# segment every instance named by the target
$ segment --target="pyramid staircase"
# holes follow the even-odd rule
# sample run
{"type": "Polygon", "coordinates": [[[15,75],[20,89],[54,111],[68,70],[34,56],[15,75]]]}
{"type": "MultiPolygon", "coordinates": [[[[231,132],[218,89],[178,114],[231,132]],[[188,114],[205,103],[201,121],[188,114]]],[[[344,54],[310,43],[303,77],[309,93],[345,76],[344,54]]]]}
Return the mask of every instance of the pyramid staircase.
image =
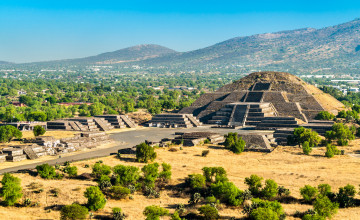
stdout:
{"type": "Polygon", "coordinates": [[[81,117],[79,118],[72,118],[67,120],[72,121],[80,128],[82,132],[83,131],[98,131],[100,130],[96,124],[95,123],[93,118],[86,118],[81,117]]]}
{"type": "Polygon", "coordinates": [[[135,128],[137,125],[125,115],[120,115],[120,117],[126,125],[130,128],[135,128]]]}
{"type": "Polygon", "coordinates": [[[110,130],[114,128],[109,122],[105,121],[105,119],[101,118],[95,118],[93,119],[95,123],[100,130],[101,131],[106,131],[110,130]]]}
{"type": "Polygon", "coordinates": [[[202,125],[202,123],[195,117],[191,114],[186,114],[186,116],[191,123],[192,123],[193,127],[198,127],[202,125]]]}
{"type": "Polygon", "coordinates": [[[27,157],[31,160],[39,158],[40,157],[36,154],[31,146],[27,146],[29,147],[26,147],[23,149],[25,154],[26,154],[27,157]]]}
{"type": "Polygon", "coordinates": [[[256,126],[263,121],[263,119],[267,117],[276,116],[276,112],[270,103],[255,103],[249,105],[248,114],[247,112],[246,118],[245,125],[250,126],[256,126]]]}
{"type": "Polygon", "coordinates": [[[163,113],[154,116],[149,123],[149,126],[163,127],[164,126],[173,126],[189,128],[194,127],[193,123],[192,123],[187,114],[179,114],[167,113],[163,113]]]}
{"type": "Polygon", "coordinates": [[[120,115],[100,115],[96,116],[93,117],[97,118],[101,118],[105,120],[106,122],[110,123],[111,126],[115,128],[126,128],[126,126],[122,119],[121,119],[120,115]]]}
{"type": "Polygon", "coordinates": [[[293,129],[299,126],[298,122],[295,117],[267,117],[262,119],[261,123],[258,123],[256,129],[259,130],[275,130],[280,128],[284,128],[293,129]]]}

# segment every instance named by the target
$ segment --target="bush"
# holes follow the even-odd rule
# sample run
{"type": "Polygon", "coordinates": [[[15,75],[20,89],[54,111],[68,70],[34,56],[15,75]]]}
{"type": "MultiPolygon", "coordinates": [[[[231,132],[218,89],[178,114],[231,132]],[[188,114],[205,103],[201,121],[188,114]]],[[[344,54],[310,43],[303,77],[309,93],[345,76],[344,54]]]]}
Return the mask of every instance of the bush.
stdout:
{"type": "Polygon", "coordinates": [[[281,205],[278,201],[266,201],[259,199],[255,198],[252,200],[252,204],[249,211],[251,220],[252,219],[260,220],[271,219],[284,219],[285,215],[284,211],[281,205]]]}
{"type": "Polygon", "coordinates": [[[87,204],[88,208],[91,210],[96,211],[105,207],[106,201],[105,197],[99,188],[100,187],[94,186],[89,186],[84,193],[84,196],[88,199],[87,204]]]}
{"type": "Polygon", "coordinates": [[[116,199],[116,200],[128,198],[126,197],[131,193],[130,189],[126,188],[127,187],[117,186],[112,186],[109,190],[109,194],[111,198],[116,199]]]}
{"type": "Polygon", "coordinates": [[[171,219],[169,220],[182,220],[180,216],[178,215],[180,214],[176,211],[171,215],[171,219]]]}
{"type": "Polygon", "coordinates": [[[208,204],[203,206],[202,206],[198,209],[200,213],[200,214],[204,215],[204,219],[208,220],[212,220],[220,218],[219,217],[218,210],[214,207],[208,204]]]}
{"type": "Polygon", "coordinates": [[[261,193],[264,198],[269,199],[273,198],[277,195],[278,191],[278,187],[277,183],[273,180],[271,179],[267,179],[265,182],[265,186],[262,190],[261,193]]]}
{"type": "Polygon", "coordinates": [[[300,126],[300,127],[294,129],[293,136],[290,136],[290,139],[288,140],[289,144],[298,144],[299,146],[305,142],[308,142],[311,148],[316,146],[320,143],[321,139],[317,132],[311,130],[300,126]]]}
{"type": "Polygon", "coordinates": [[[209,154],[209,150],[203,150],[201,156],[204,157],[205,157],[209,154]]]}
{"type": "Polygon", "coordinates": [[[334,203],[332,203],[328,197],[321,195],[319,195],[316,199],[313,205],[314,207],[315,212],[320,216],[327,218],[331,218],[332,215],[336,213],[338,208],[338,204],[334,203]]]}
{"type": "Polygon", "coordinates": [[[320,195],[327,196],[331,193],[331,186],[328,184],[322,184],[318,185],[318,191],[320,195]]]}
{"type": "Polygon", "coordinates": [[[248,185],[248,188],[251,193],[255,196],[259,196],[260,194],[262,185],[261,182],[263,179],[263,178],[256,175],[252,175],[248,178],[245,178],[245,184],[248,185]]]}
{"type": "Polygon", "coordinates": [[[326,111],[321,111],[316,115],[315,119],[318,120],[333,120],[335,117],[336,116],[326,111]]]}
{"type": "Polygon", "coordinates": [[[316,196],[318,192],[316,188],[309,185],[306,185],[302,188],[300,188],[300,193],[305,201],[307,202],[311,202],[316,196]]]}
{"type": "Polygon", "coordinates": [[[10,142],[13,138],[17,138],[18,139],[22,138],[22,132],[20,131],[15,127],[11,125],[0,126],[0,142],[2,143],[6,142],[10,142]]]}
{"type": "Polygon", "coordinates": [[[149,164],[144,166],[142,169],[142,170],[144,177],[144,185],[148,187],[153,188],[155,187],[155,182],[159,174],[158,175],[158,170],[159,164],[157,163],[152,163],[154,164],[149,164]]]}
{"type": "Polygon", "coordinates": [[[1,192],[1,197],[3,197],[3,202],[4,200],[5,205],[9,206],[13,206],[22,196],[21,180],[18,178],[8,173],[5,173],[1,181],[2,185],[1,192]]]}
{"type": "Polygon", "coordinates": [[[243,191],[242,191],[235,186],[232,182],[226,182],[218,182],[211,185],[211,190],[212,194],[222,202],[225,203],[229,205],[237,206],[242,204],[243,200],[243,191]]]}
{"type": "Polygon", "coordinates": [[[71,177],[76,177],[77,175],[77,167],[75,166],[67,166],[64,168],[64,172],[68,174],[70,178],[71,177]]]}
{"type": "Polygon", "coordinates": [[[290,190],[286,188],[283,186],[279,186],[278,189],[278,193],[277,193],[280,197],[285,196],[289,196],[290,194],[290,190]]]}
{"type": "Polygon", "coordinates": [[[345,208],[350,207],[355,205],[355,202],[354,197],[356,193],[355,187],[352,185],[349,184],[344,187],[339,188],[339,192],[336,195],[336,200],[341,208],[345,208]]]}
{"type": "Polygon", "coordinates": [[[336,123],[332,126],[332,130],[325,133],[325,136],[329,142],[333,140],[337,141],[338,145],[342,146],[346,146],[350,140],[354,140],[355,138],[355,134],[354,136],[355,131],[354,131],[347,126],[341,123],[336,123]]]}
{"type": "Polygon", "coordinates": [[[113,219],[116,220],[123,220],[125,219],[125,215],[122,211],[121,208],[115,207],[112,209],[113,219]]]}
{"type": "Polygon", "coordinates": [[[41,135],[45,134],[46,131],[45,128],[41,127],[43,126],[37,125],[36,125],[33,130],[34,137],[35,135],[36,137],[41,135]]]}
{"type": "Polygon", "coordinates": [[[185,181],[186,185],[187,185],[192,189],[199,189],[205,187],[206,181],[205,177],[203,175],[199,174],[189,174],[185,181]]]}
{"type": "Polygon", "coordinates": [[[61,210],[61,215],[60,219],[63,220],[73,220],[82,219],[86,219],[86,218],[88,214],[88,210],[87,208],[76,203],[71,204],[73,205],[65,205],[61,210]]]}
{"type": "Polygon", "coordinates": [[[115,184],[118,185],[128,186],[129,185],[135,185],[138,180],[140,177],[140,175],[139,168],[132,166],[116,165],[113,169],[113,171],[116,176],[115,184]]]}
{"type": "Polygon", "coordinates": [[[210,182],[208,183],[215,182],[219,182],[219,181],[223,182],[228,180],[226,171],[225,170],[223,167],[205,167],[201,170],[203,170],[203,175],[206,179],[206,182],[210,182]]]}
{"type": "Polygon", "coordinates": [[[327,219],[317,214],[305,214],[307,215],[303,216],[302,220],[324,220],[327,219]]]}
{"type": "Polygon", "coordinates": [[[98,185],[101,190],[104,190],[112,186],[111,182],[111,178],[110,177],[106,175],[102,175],[98,180],[97,183],[98,181],[98,185]]]}
{"type": "Polygon", "coordinates": [[[168,213],[169,213],[167,209],[154,205],[150,206],[147,206],[144,211],[143,213],[146,217],[146,220],[157,220],[161,219],[158,217],[168,215],[168,213]]]}
{"type": "Polygon", "coordinates": [[[163,181],[167,181],[171,179],[172,172],[171,171],[171,165],[166,163],[162,163],[162,170],[159,174],[159,178],[163,181]]]}
{"type": "Polygon", "coordinates": [[[104,164],[102,164],[98,162],[97,163],[96,162],[92,168],[92,175],[96,178],[98,179],[99,178],[104,175],[109,175],[111,172],[111,167],[104,164]]]}
{"type": "Polygon", "coordinates": [[[60,179],[64,176],[61,174],[59,174],[55,172],[55,168],[54,167],[49,165],[49,164],[46,163],[41,165],[36,166],[36,167],[38,174],[41,178],[48,179],[60,179]]]}
{"type": "Polygon", "coordinates": [[[309,155],[311,153],[312,149],[309,144],[309,142],[305,141],[302,145],[303,152],[305,155],[309,155]]]}
{"type": "Polygon", "coordinates": [[[341,151],[337,149],[337,147],[335,145],[329,144],[326,146],[326,150],[325,155],[327,158],[331,158],[335,156],[333,155],[340,155],[341,153],[341,151]]]}
{"type": "Polygon", "coordinates": [[[226,138],[224,143],[225,147],[226,148],[233,152],[237,154],[239,154],[244,151],[245,146],[246,144],[244,140],[240,137],[239,138],[237,133],[228,133],[228,135],[225,135],[225,139],[226,138]]]}
{"type": "Polygon", "coordinates": [[[150,146],[145,143],[142,143],[136,146],[136,160],[139,162],[147,163],[149,161],[153,161],[157,156],[156,152],[155,152],[153,147],[150,146]]]}

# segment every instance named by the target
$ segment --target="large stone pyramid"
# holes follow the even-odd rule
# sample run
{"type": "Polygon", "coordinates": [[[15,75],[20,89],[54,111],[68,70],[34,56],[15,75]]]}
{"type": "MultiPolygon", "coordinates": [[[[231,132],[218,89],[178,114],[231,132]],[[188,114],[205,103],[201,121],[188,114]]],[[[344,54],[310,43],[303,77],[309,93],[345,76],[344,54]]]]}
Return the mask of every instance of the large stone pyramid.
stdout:
{"type": "Polygon", "coordinates": [[[335,114],[340,110],[344,109],[343,104],[328,94],[326,94],[317,88],[304,82],[304,81],[297,77],[288,73],[280,72],[255,72],[237,81],[222,87],[215,92],[204,94],[189,107],[182,109],[179,113],[186,114],[192,114],[205,123],[241,126],[250,125],[257,125],[265,118],[270,119],[281,118],[303,122],[305,123],[314,119],[318,112],[326,110],[335,114]]]}

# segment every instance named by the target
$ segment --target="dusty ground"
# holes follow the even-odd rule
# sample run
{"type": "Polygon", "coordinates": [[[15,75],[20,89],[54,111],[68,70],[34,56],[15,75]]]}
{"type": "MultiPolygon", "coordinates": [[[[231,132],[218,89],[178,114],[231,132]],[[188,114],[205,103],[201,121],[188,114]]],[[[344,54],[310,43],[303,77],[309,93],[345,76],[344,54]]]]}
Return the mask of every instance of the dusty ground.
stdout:
{"type": "MultiPolygon", "coordinates": [[[[278,184],[290,189],[293,196],[299,198],[299,188],[306,184],[315,185],[326,183],[330,184],[335,192],[338,188],[347,184],[352,184],[357,187],[360,183],[360,175],[358,175],[358,168],[360,164],[360,159],[349,155],[337,156],[331,159],[324,158],[324,148],[315,148],[310,156],[304,156],[299,148],[279,147],[273,152],[269,154],[249,152],[245,152],[240,155],[236,155],[217,146],[199,146],[197,147],[186,147],[176,152],[171,152],[166,148],[157,149],[158,157],[155,162],[166,162],[172,165],[173,179],[170,184],[182,183],[187,175],[193,173],[201,173],[201,168],[205,166],[222,166],[227,170],[229,179],[235,183],[240,189],[245,189],[244,178],[254,174],[264,177],[274,179],[278,184]],[[201,157],[201,151],[208,148],[210,152],[207,157],[201,157]]],[[[52,206],[70,204],[75,201],[85,203],[83,192],[88,186],[97,184],[91,181],[65,179],[61,180],[45,180],[25,174],[14,174],[22,179],[22,184],[24,191],[24,198],[29,198],[40,203],[40,207],[28,208],[12,208],[0,207],[0,216],[7,216],[7,219],[59,219],[59,212],[48,208],[52,206]],[[43,193],[35,193],[26,186],[34,182],[42,184],[43,193]],[[59,197],[55,197],[49,191],[54,188],[60,189],[59,197]]],[[[162,191],[160,199],[148,199],[140,194],[136,194],[133,200],[122,200],[118,201],[109,199],[104,210],[94,213],[95,216],[110,215],[112,207],[121,207],[128,216],[128,219],[144,219],[142,212],[146,206],[154,204],[169,208],[170,212],[174,211],[172,206],[180,203],[187,204],[188,198],[178,198],[173,196],[171,191],[162,191]]],[[[123,164],[141,167],[144,165],[133,161],[131,157],[120,160],[113,156],[101,158],[105,164],[112,166],[123,164]]],[[[360,208],[340,209],[333,219],[358,219],[360,208]]],[[[296,210],[304,211],[312,207],[308,205],[292,204],[284,204],[283,206],[287,214],[293,214],[296,210]]],[[[93,165],[98,159],[83,161],[72,163],[80,169],[78,173],[91,172],[91,168],[84,168],[85,164],[93,165]]],[[[242,217],[241,209],[224,208],[219,211],[222,216],[231,216],[242,217]]],[[[352,142],[351,146],[343,148],[348,153],[360,151],[359,140],[352,142]]]]}
{"type": "Polygon", "coordinates": [[[129,113],[126,115],[131,118],[136,124],[141,124],[146,122],[150,120],[151,120],[152,116],[146,109],[139,109],[135,112],[129,113]]]}

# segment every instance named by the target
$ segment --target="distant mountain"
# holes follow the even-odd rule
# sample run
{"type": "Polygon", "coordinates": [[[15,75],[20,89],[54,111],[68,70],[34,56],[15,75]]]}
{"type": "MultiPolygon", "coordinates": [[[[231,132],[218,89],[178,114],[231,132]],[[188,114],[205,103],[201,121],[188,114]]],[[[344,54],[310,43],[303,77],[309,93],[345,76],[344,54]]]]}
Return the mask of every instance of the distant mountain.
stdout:
{"type": "Polygon", "coordinates": [[[58,61],[60,62],[83,63],[105,64],[109,64],[129,62],[133,62],[145,60],[151,58],[159,57],[160,56],[169,54],[178,53],[173,50],[159,45],[149,44],[145,44],[143,45],[139,45],[122,49],[116,51],[103,53],[95,56],[91,56],[83,58],[64,60],[58,61]]]}
{"type": "Polygon", "coordinates": [[[360,18],[350,22],[330,27],[319,29],[308,28],[296,30],[261,34],[251,36],[234,38],[205,48],[183,53],[174,53],[140,62],[147,65],[192,66],[212,66],[239,65],[255,67],[259,67],[302,68],[334,68],[343,67],[360,66],[360,18]]]}
{"type": "Polygon", "coordinates": [[[5,64],[12,64],[10,62],[2,61],[0,61],[0,65],[5,64]]]}

